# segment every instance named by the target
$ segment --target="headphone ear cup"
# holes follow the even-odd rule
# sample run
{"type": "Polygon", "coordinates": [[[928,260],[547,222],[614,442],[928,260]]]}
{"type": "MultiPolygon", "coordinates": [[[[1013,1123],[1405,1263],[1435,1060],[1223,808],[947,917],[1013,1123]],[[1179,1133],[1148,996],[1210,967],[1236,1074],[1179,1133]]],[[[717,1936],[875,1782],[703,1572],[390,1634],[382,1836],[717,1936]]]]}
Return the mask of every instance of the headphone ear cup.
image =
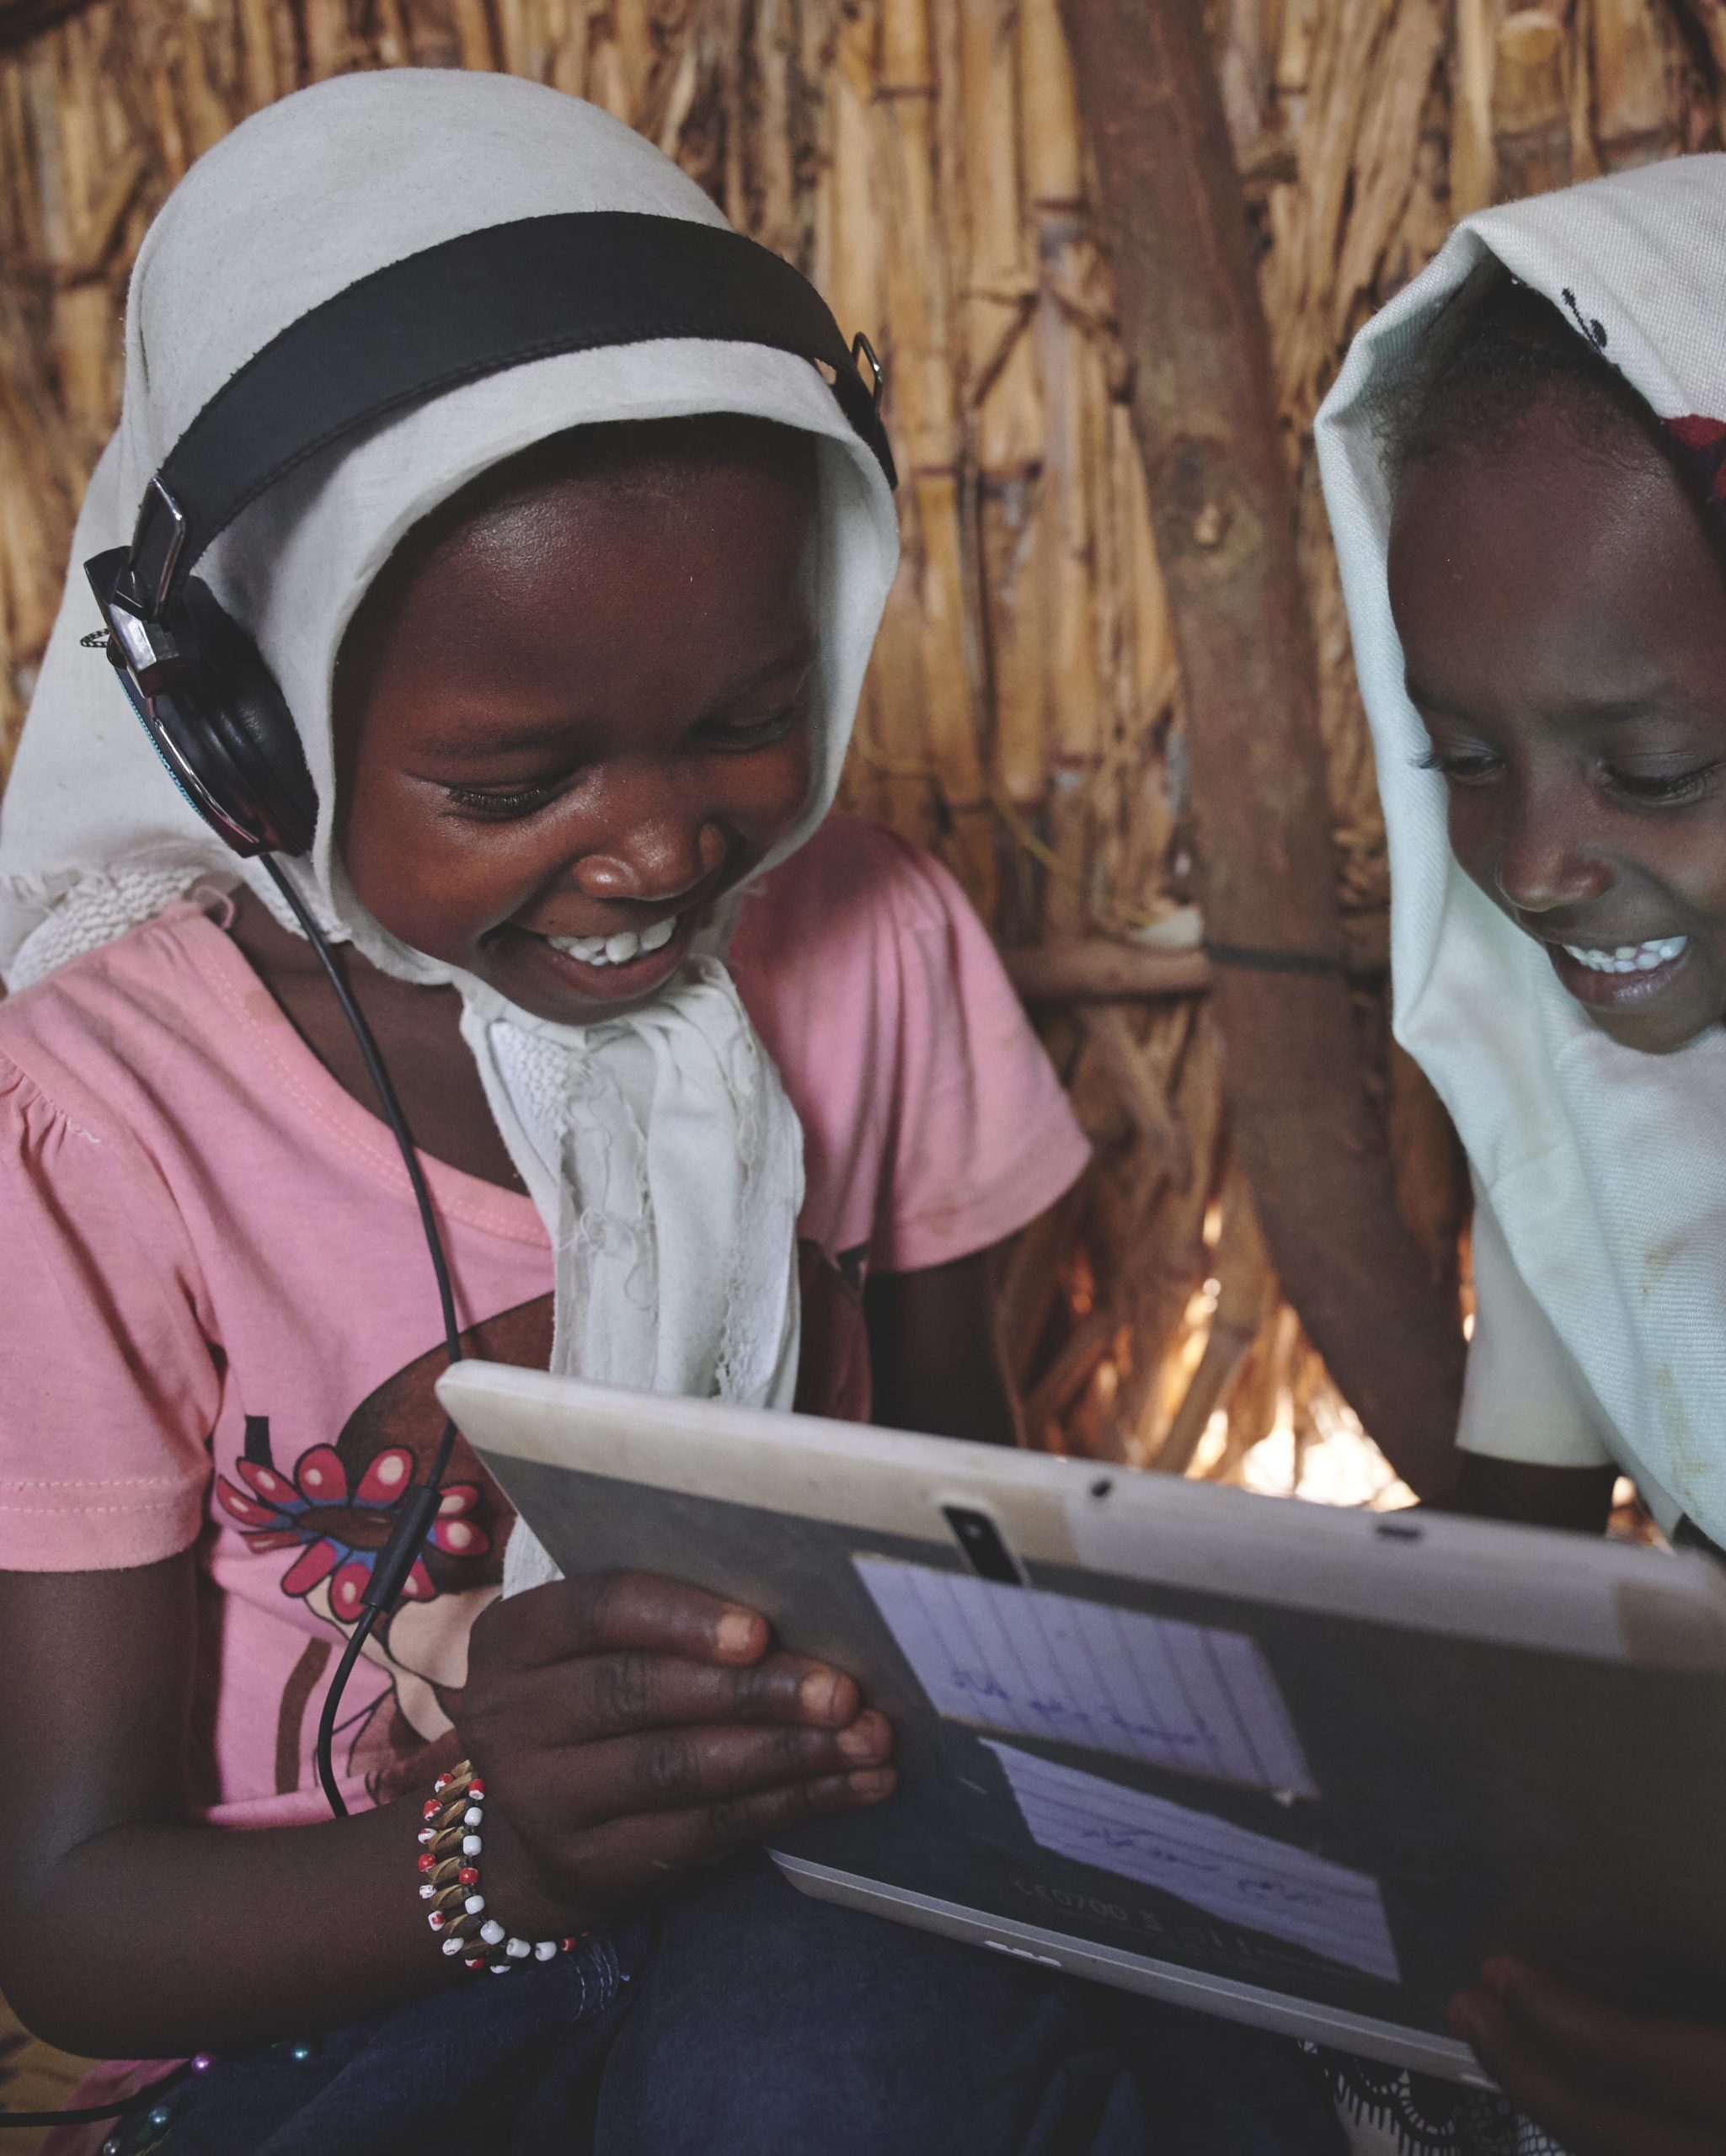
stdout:
{"type": "Polygon", "coordinates": [[[170,624],[186,663],[172,691],[182,722],[216,756],[201,758],[206,785],[232,822],[253,833],[264,848],[299,856],[309,849],[316,830],[318,800],[294,721],[275,681],[250,637],[224,610],[202,579],[190,578],[174,610],[170,624]],[[211,762],[220,776],[212,785],[211,762]]]}

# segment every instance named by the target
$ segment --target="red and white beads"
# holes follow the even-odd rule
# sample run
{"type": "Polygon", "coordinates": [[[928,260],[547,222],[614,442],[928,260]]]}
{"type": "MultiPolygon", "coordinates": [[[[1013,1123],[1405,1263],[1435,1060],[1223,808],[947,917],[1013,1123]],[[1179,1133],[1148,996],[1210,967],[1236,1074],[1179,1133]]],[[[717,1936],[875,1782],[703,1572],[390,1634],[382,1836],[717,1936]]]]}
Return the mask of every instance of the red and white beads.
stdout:
{"type": "Polygon", "coordinates": [[[419,1897],[431,1904],[426,1919],[446,1956],[461,1956],[468,1970],[505,1973],[521,1962],[550,1961],[574,1949],[585,1935],[534,1941],[511,1935],[504,1925],[486,1913],[486,1899],[479,1889],[478,1859],[483,1854],[484,1785],[465,1760],[450,1773],[440,1776],[421,1812],[425,1823],[419,1833],[419,1897]]]}

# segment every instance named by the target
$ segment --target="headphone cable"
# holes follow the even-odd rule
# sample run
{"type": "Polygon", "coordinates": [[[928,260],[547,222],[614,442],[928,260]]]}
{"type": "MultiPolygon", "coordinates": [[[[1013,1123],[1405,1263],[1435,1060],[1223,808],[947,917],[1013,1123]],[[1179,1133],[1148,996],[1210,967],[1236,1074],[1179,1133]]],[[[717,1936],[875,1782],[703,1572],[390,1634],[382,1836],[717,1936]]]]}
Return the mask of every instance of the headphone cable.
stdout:
{"type": "MultiPolygon", "coordinates": [[[[325,1696],[319,1720],[315,1755],[318,1775],[331,1811],[338,1818],[349,1816],[333,1762],[338,1712],[345,1686],[378,1622],[394,1609],[441,1503],[441,1484],[453,1452],[457,1431],[447,1417],[426,1479],[404,1493],[396,1525],[374,1565],[358,1620],[349,1638],[325,1696]]],[[[321,964],[356,1043],[409,1177],[437,1284],[449,1365],[463,1359],[453,1294],[444,1246],[420,1161],[403,1112],[371,1031],[307,905],[272,852],[257,857],[298,922],[321,964]]]]}
{"type": "Polygon", "coordinates": [[[6,2111],[0,2114],[0,2129],[39,2128],[97,2122],[110,2119],[125,2120],[144,2103],[161,2097],[184,2071],[177,2068],[172,2073],[111,2105],[35,2111],[6,2111]]]}

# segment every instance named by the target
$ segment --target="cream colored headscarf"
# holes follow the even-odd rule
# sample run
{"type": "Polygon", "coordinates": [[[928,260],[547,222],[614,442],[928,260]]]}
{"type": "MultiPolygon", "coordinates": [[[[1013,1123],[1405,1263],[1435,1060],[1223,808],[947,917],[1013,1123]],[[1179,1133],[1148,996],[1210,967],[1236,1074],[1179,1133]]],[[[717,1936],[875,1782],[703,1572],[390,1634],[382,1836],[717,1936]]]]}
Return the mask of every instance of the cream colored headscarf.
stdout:
{"type": "Polygon", "coordinates": [[[1387,393],[1435,334],[1472,272],[1492,258],[1546,296],[1616,366],[1660,419],[1726,419],[1726,156],[1678,160],[1479,214],[1457,227],[1433,264],[1361,332],[1318,419],[1318,449],[1387,816],[1392,875],[1395,1031],[1444,1097],[1468,1152],[1478,1196],[1474,1249],[1478,1305],[1461,1433],[1464,1446],[1483,1454],[1565,1465],[1618,1464],[1638,1481],[1664,1526],[1685,1515],[1726,1544],[1726,1032],[1718,1027],[1672,1057],[1649,1057],[1614,1043],[1560,987],[1544,954],[1470,883],[1450,853],[1442,776],[1416,766],[1426,735],[1408,697],[1385,573],[1391,500],[1378,421],[1387,393]]]}
{"type": "MultiPolygon", "coordinates": [[[[460,988],[463,1028],[503,1136],[544,1219],[557,1258],[554,1369],[640,1387],[788,1406],[795,1374],[798,1325],[794,1227],[802,1191],[799,1127],[724,968],[721,931],[710,932],[671,986],[638,1015],[578,1028],[550,1027],[388,937],[354,900],[332,843],[331,675],[343,632],[364,592],[409,529],[470,478],[523,446],[577,424],[718,412],[756,414],[818,438],[821,506],[814,792],[782,857],[809,836],[831,803],[865,665],[898,554],[888,487],[813,365],[761,346],[667,339],[544,359],[473,383],[389,419],[276,488],[216,542],[199,571],[254,635],[294,712],[320,803],[314,848],[292,871],[321,921],[393,975],[460,988]]],[[[400,71],[345,77],[292,97],[246,121],[188,173],[145,238],[128,296],[123,411],[79,517],[67,589],[0,815],[0,967],[15,988],[146,919],[202,878],[238,873],[275,908],[281,902],[254,864],[242,869],[174,792],[101,657],[78,646],[98,620],[80,566],[88,555],[127,542],[144,487],[190,419],[230,374],[286,325],[364,275],[460,233],[550,212],[629,210],[724,226],[712,201],[651,146],[595,108],[516,78],[454,72],[400,71]]],[[[529,1583],[543,1561],[520,1534],[511,1542],[509,1583],[529,1583]]]]}

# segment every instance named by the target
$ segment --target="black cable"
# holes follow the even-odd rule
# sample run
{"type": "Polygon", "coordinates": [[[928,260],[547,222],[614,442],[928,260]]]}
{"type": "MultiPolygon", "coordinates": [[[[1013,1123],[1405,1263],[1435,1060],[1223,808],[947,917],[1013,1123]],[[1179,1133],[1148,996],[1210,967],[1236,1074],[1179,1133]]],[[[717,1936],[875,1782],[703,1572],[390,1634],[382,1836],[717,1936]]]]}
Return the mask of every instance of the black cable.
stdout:
{"type": "Polygon", "coordinates": [[[363,1607],[361,1615],[348,1639],[327,1693],[319,1720],[315,1751],[316,1771],[334,1817],[341,1817],[350,1816],[334,1769],[333,1757],[337,1713],[347,1682],[375,1628],[379,1612],[370,1606],[363,1607]]]}
{"type": "Polygon", "coordinates": [[[401,1154],[412,1186],[438,1286],[448,1358],[452,1363],[462,1360],[453,1294],[441,1235],[412,1135],[371,1031],[337,966],[323,936],[306,903],[273,854],[264,852],[257,857],[295,915],[316,953],[359,1048],[369,1075],[401,1154]]]}
{"type": "Polygon", "coordinates": [[[35,2111],[0,2111],[0,2129],[53,2127],[121,2118],[136,2111],[142,2103],[161,2094],[170,2082],[178,2079],[182,2069],[178,2069],[156,2084],[148,2084],[123,2100],[108,2105],[35,2111]]]}
{"type": "Polygon", "coordinates": [[[0,2111],[0,2129],[40,2127],[129,2119],[147,2108],[152,2108],[158,2099],[184,2082],[189,2068],[179,2064],[153,2083],[147,2084],[124,2098],[107,2105],[33,2111],[0,2111]]]}
{"type": "Polygon", "coordinates": [[[30,2128],[89,2122],[121,2116],[132,2107],[135,2099],[108,2106],[74,2108],[40,2111],[7,2111],[0,2114],[0,2128],[30,2128]]]}
{"type": "MultiPolygon", "coordinates": [[[[319,1780],[334,1817],[349,1815],[333,1764],[339,1705],[350,1677],[380,1618],[393,1609],[439,1508],[442,1481],[457,1437],[454,1423],[447,1417],[425,1481],[405,1493],[396,1526],[374,1565],[358,1623],[350,1636],[323,1704],[314,1757],[319,1780]]],[[[258,857],[314,949],[357,1045],[409,1177],[437,1283],[449,1364],[462,1359],[453,1293],[442,1241],[414,1140],[371,1028],[345,981],[310,910],[273,854],[258,857]]]]}

